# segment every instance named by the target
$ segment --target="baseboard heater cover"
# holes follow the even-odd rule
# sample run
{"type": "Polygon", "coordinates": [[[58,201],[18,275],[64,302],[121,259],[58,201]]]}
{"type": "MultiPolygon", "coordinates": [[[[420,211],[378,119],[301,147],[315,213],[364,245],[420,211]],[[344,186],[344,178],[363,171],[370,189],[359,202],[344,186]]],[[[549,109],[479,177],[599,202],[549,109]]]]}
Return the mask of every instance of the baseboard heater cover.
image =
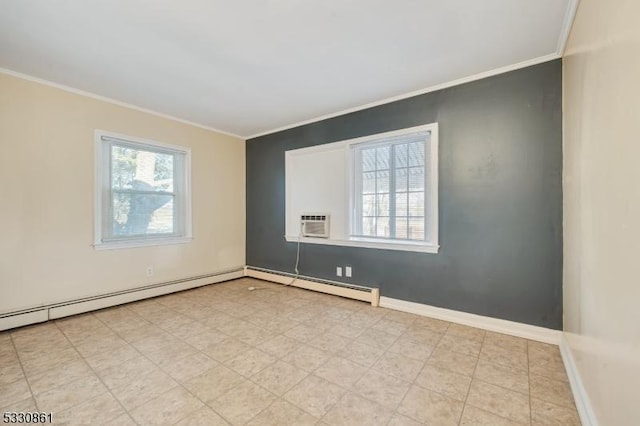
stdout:
{"type": "Polygon", "coordinates": [[[244,277],[244,267],[236,268],[203,275],[164,282],[122,291],[46,305],[18,311],[0,314],[0,331],[37,323],[114,306],[189,289],[239,278],[244,277]]]}
{"type": "Polygon", "coordinates": [[[294,274],[250,266],[245,267],[245,276],[305,289],[353,299],[368,302],[375,307],[379,306],[380,294],[379,289],[344,283],[304,276],[297,276],[294,274]]]}

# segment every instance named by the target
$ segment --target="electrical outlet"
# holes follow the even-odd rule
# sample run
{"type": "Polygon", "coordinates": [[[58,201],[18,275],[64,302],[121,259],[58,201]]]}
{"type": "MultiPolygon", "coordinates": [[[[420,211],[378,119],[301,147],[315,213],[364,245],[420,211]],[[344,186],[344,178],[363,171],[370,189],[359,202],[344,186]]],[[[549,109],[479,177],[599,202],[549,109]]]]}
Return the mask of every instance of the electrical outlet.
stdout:
{"type": "Polygon", "coordinates": [[[338,266],[336,269],[336,275],[339,277],[343,276],[342,275],[342,267],[338,266]]]}
{"type": "Polygon", "coordinates": [[[352,267],[350,266],[346,266],[345,269],[345,276],[348,277],[352,277],[352,267]]]}
{"type": "Polygon", "coordinates": [[[148,266],[146,269],[146,276],[149,277],[153,276],[154,272],[154,270],[153,266],[148,266]]]}

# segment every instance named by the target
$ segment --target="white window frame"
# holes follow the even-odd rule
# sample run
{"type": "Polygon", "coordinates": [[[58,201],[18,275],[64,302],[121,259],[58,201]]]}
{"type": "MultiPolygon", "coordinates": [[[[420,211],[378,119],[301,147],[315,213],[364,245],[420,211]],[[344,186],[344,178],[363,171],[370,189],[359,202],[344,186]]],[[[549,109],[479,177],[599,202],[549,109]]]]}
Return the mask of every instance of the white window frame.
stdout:
{"type": "MultiPolygon", "coordinates": [[[[313,244],[415,252],[436,254],[439,250],[438,189],[438,122],[424,125],[383,133],[291,150],[285,152],[285,234],[284,239],[289,242],[313,244]],[[402,240],[395,240],[376,238],[365,238],[353,236],[355,190],[354,185],[355,162],[352,146],[374,140],[422,131],[430,131],[429,164],[425,164],[430,184],[428,191],[424,189],[427,199],[425,206],[425,215],[431,219],[425,231],[430,237],[428,241],[402,240]],[[331,167],[335,167],[336,171],[344,172],[344,182],[342,188],[335,188],[341,195],[342,202],[329,201],[328,205],[309,208],[294,212],[293,172],[295,159],[329,151],[335,151],[344,160],[326,165],[327,171],[331,173],[331,167]],[[306,211],[325,211],[336,215],[337,220],[331,219],[331,230],[329,238],[318,238],[304,237],[300,235],[300,214],[306,211]]],[[[324,187],[324,197],[331,188],[324,187]]],[[[302,180],[310,178],[306,175],[302,180]]]]}
{"type": "Polygon", "coordinates": [[[386,248],[437,253],[439,249],[438,190],[438,122],[389,132],[371,135],[350,141],[350,176],[349,203],[350,241],[362,243],[363,246],[374,248],[386,248]],[[425,162],[425,240],[414,240],[373,237],[364,237],[357,234],[359,215],[360,179],[357,178],[361,168],[358,162],[357,148],[365,146],[384,145],[389,139],[418,132],[430,132],[430,139],[425,148],[428,152],[429,162],[425,162]]]}
{"type": "Polygon", "coordinates": [[[191,152],[190,148],[99,130],[95,130],[95,179],[94,202],[94,246],[96,250],[126,248],[187,243],[192,241],[191,181],[191,152]],[[174,189],[179,200],[179,207],[177,212],[178,230],[172,234],[134,236],[130,237],[110,238],[105,238],[104,227],[112,225],[110,220],[111,198],[111,147],[113,142],[151,151],[184,155],[184,161],[183,174],[174,179],[183,183],[182,191],[178,188],[174,189]]]}

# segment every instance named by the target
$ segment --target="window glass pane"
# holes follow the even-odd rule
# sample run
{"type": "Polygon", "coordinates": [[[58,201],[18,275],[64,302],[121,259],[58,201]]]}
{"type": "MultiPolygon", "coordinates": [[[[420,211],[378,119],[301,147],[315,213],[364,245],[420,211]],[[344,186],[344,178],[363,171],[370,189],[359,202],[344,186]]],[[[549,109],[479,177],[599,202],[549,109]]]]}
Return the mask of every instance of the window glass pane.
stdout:
{"type": "Polygon", "coordinates": [[[378,194],[377,197],[378,203],[378,207],[377,216],[389,216],[389,195],[387,194],[378,194]]]}
{"type": "Polygon", "coordinates": [[[112,231],[114,237],[120,237],[150,234],[165,234],[174,232],[174,210],[173,195],[156,194],[140,194],[128,192],[113,192],[113,216],[112,231]]]}
{"type": "Polygon", "coordinates": [[[389,171],[381,171],[383,172],[378,172],[376,173],[377,181],[377,192],[380,193],[388,193],[389,191],[389,171]]]}
{"type": "Polygon", "coordinates": [[[362,171],[370,171],[375,170],[376,166],[376,158],[375,152],[376,152],[375,148],[370,148],[368,149],[362,149],[361,151],[362,171]]]}
{"type": "Polygon", "coordinates": [[[395,154],[395,163],[396,167],[406,167],[407,165],[407,145],[405,144],[399,144],[401,145],[396,145],[394,146],[395,154]]]}
{"type": "Polygon", "coordinates": [[[374,217],[363,217],[362,222],[362,235],[367,236],[376,236],[376,230],[375,226],[376,222],[374,217]]]}
{"type": "Polygon", "coordinates": [[[395,219],[396,233],[395,238],[406,239],[408,234],[407,235],[408,229],[408,222],[406,217],[398,217],[395,219]]]}
{"type": "Polygon", "coordinates": [[[362,190],[363,194],[370,194],[375,193],[376,187],[376,172],[366,172],[362,174],[362,190]]]}
{"type": "Polygon", "coordinates": [[[424,240],[425,236],[426,168],[425,161],[429,160],[427,156],[425,139],[429,139],[428,132],[415,132],[384,138],[372,139],[369,144],[360,146],[357,150],[361,163],[358,167],[362,173],[355,177],[362,180],[354,186],[362,190],[354,201],[359,205],[357,211],[357,227],[362,236],[373,236],[381,238],[395,238],[401,240],[424,240]]]}
{"type": "Polygon", "coordinates": [[[410,167],[409,170],[409,191],[424,191],[425,178],[424,173],[424,167],[410,167]]]}
{"type": "Polygon", "coordinates": [[[390,235],[389,222],[389,218],[387,217],[378,217],[376,223],[376,236],[381,237],[389,237],[390,235]]]}
{"type": "Polygon", "coordinates": [[[416,240],[424,240],[425,236],[424,229],[424,218],[409,218],[408,232],[407,234],[409,239],[416,240]]]}
{"type": "Polygon", "coordinates": [[[374,195],[363,195],[362,198],[362,215],[365,216],[375,216],[376,212],[376,196],[374,195]]]}
{"type": "Polygon", "coordinates": [[[148,227],[147,232],[148,234],[165,233],[172,233],[176,231],[174,228],[174,199],[171,195],[171,199],[163,206],[154,211],[153,215],[148,227]]]}
{"type": "Polygon", "coordinates": [[[116,146],[111,146],[111,161],[111,184],[112,188],[125,189],[129,189],[133,188],[133,182],[135,178],[136,166],[137,150],[116,146]]]}
{"type": "Polygon", "coordinates": [[[174,187],[175,155],[154,153],[155,161],[155,165],[153,173],[153,177],[154,181],[153,185],[156,189],[170,192],[174,192],[174,187]]]}
{"type": "Polygon", "coordinates": [[[111,180],[111,185],[113,189],[129,189],[149,191],[164,191],[173,192],[174,162],[174,154],[152,152],[143,150],[139,150],[123,146],[112,145],[111,180]]]}
{"type": "Polygon", "coordinates": [[[377,170],[382,170],[389,169],[390,150],[390,146],[385,146],[376,148],[376,166],[377,170]]]}
{"type": "Polygon", "coordinates": [[[415,166],[424,165],[424,150],[425,144],[422,142],[409,143],[408,156],[408,161],[410,166],[415,166]]]}
{"type": "Polygon", "coordinates": [[[396,169],[395,174],[395,190],[398,191],[407,191],[408,175],[408,169],[406,168],[402,168],[400,169],[396,169]]]}
{"type": "Polygon", "coordinates": [[[409,206],[408,211],[409,209],[409,216],[424,216],[424,192],[417,192],[415,193],[409,193],[409,197],[408,202],[409,206]]]}
{"type": "Polygon", "coordinates": [[[408,216],[408,194],[406,193],[396,193],[396,216],[408,216]]]}

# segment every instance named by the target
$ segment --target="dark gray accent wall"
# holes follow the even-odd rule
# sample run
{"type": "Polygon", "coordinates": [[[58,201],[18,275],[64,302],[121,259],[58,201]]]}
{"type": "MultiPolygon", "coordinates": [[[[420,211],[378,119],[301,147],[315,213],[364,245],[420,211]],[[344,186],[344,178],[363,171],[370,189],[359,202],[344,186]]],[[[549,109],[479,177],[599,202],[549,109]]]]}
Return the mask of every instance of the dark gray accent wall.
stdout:
{"type": "Polygon", "coordinates": [[[440,252],[436,254],[304,244],[301,249],[300,270],[302,275],[335,280],[335,266],[352,265],[353,277],[342,281],[380,288],[382,296],[557,329],[562,327],[562,62],[555,60],[504,74],[340,116],[253,139],[247,141],[247,265],[289,272],[293,272],[297,244],[285,242],[285,151],[434,122],[439,122],[439,216],[440,252]]]}

